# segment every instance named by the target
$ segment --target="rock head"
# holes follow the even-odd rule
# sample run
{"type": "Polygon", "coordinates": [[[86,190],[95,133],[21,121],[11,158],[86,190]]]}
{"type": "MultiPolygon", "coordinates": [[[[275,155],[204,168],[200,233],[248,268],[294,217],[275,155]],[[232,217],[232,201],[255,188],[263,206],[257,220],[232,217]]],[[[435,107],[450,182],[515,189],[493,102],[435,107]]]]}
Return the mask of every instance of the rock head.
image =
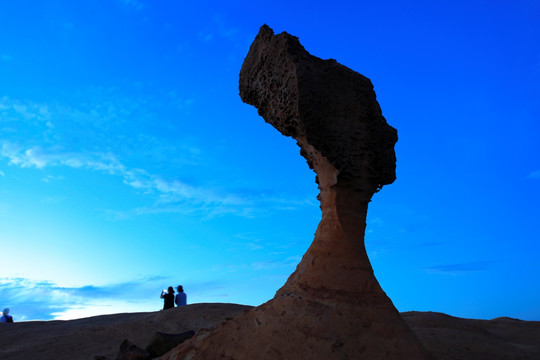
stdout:
{"type": "Polygon", "coordinates": [[[388,124],[383,116],[370,80],[333,60],[323,60],[309,54],[294,36],[284,33],[276,35],[264,24],[251,46],[240,73],[240,95],[243,101],[256,107],[260,115],[284,135],[294,137],[309,165],[316,173],[322,217],[313,241],[294,273],[270,301],[222,324],[213,331],[198,334],[191,340],[181,345],[170,354],[170,359],[322,359],[432,359],[401,317],[376,280],[365,249],[364,238],[368,205],[374,193],[395,180],[395,157],[394,146],[397,140],[397,131],[388,124]]]}

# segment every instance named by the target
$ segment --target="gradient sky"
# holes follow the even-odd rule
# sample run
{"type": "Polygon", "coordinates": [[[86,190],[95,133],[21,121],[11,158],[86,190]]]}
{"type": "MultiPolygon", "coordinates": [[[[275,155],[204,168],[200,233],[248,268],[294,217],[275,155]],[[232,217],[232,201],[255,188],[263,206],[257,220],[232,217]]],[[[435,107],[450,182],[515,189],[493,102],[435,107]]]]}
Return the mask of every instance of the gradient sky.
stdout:
{"type": "Polygon", "coordinates": [[[315,179],[294,141],[281,135],[238,97],[238,74],[244,58],[260,26],[266,22],[277,33],[286,31],[298,37],[309,53],[325,59],[332,58],[371,79],[387,122],[398,130],[396,182],[375,195],[369,209],[366,246],[378,280],[399,311],[437,311],[460,317],[488,319],[503,316],[540,321],[540,141],[540,4],[537,0],[503,1],[271,1],[62,0],[40,1],[21,0],[0,2],[0,308],[10,307],[15,320],[68,319],[107,313],[160,310],[160,289],[183,283],[189,302],[228,302],[257,305],[271,298],[295,267],[310,244],[320,218],[315,179]]]}

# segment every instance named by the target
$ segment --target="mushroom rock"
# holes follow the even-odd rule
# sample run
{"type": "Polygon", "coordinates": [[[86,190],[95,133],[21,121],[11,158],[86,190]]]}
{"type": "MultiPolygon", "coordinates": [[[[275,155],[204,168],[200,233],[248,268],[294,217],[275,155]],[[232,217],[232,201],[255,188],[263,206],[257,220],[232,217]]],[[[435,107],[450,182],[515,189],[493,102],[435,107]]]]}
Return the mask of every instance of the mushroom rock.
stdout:
{"type": "Polygon", "coordinates": [[[295,37],[284,32],[277,35],[264,24],[251,46],[240,73],[240,95],[243,101],[256,107],[262,117],[284,135],[293,137],[301,148],[300,153],[316,173],[322,218],[312,243],[294,272],[273,299],[222,324],[212,331],[199,334],[170,353],[169,359],[385,359],[433,359],[401,317],[376,280],[365,249],[364,238],[368,205],[374,193],[395,180],[395,146],[398,132],[388,124],[383,116],[370,80],[333,60],[323,60],[309,54],[295,37]]]}

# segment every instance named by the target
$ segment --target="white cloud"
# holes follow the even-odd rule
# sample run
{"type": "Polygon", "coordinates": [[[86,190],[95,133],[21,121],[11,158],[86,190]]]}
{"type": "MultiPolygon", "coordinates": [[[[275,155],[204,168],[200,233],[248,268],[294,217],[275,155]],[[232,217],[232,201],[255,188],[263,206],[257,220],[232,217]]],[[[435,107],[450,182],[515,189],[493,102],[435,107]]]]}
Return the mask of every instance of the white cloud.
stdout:
{"type": "MultiPolygon", "coordinates": [[[[230,212],[237,213],[237,210],[230,210],[219,209],[220,206],[234,206],[243,204],[244,200],[233,194],[218,194],[211,189],[195,187],[176,179],[168,180],[156,175],[153,175],[142,169],[130,169],[125,166],[112,153],[63,153],[59,149],[35,147],[25,149],[19,145],[5,141],[1,144],[0,155],[7,158],[10,164],[24,168],[32,168],[43,169],[47,167],[59,167],[64,166],[91,170],[122,177],[125,184],[137,190],[142,190],[148,194],[157,194],[156,208],[148,209],[135,209],[131,214],[143,214],[165,212],[183,212],[180,207],[170,205],[189,202],[190,206],[200,204],[199,210],[204,209],[207,204],[219,207],[212,209],[205,209],[214,215],[230,212]]],[[[51,177],[43,177],[44,181],[50,181],[51,177]]]]}
{"type": "Polygon", "coordinates": [[[107,172],[110,174],[121,174],[125,172],[125,168],[112,154],[92,153],[83,154],[79,153],[62,152],[60,148],[44,148],[37,146],[25,149],[20,145],[6,141],[1,142],[0,155],[9,159],[9,164],[18,166],[24,168],[36,168],[41,169],[50,166],[66,166],[74,168],[87,168],[87,169],[107,172]]]}
{"type": "MultiPolygon", "coordinates": [[[[92,316],[117,313],[156,311],[162,309],[163,303],[159,298],[160,290],[175,283],[173,278],[161,276],[141,276],[129,281],[99,285],[63,286],[51,281],[37,280],[19,277],[0,277],[0,295],[2,309],[8,306],[16,322],[36,320],[67,320],[92,316]]],[[[209,281],[211,282],[189,282],[183,284],[188,293],[188,303],[207,302],[212,298],[219,297],[221,301],[229,295],[222,293],[224,288],[221,282],[209,281]]]]}
{"type": "MultiPolygon", "coordinates": [[[[0,108],[8,113],[2,120],[11,127],[0,128],[0,134],[9,138],[0,139],[0,158],[5,157],[10,165],[25,168],[45,169],[51,167],[65,167],[99,172],[120,177],[123,183],[140,193],[154,197],[154,206],[138,207],[123,213],[111,209],[110,214],[117,218],[156,213],[200,213],[202,217],[207,219],[233,214],[237,216],[250,217],[275,211],[292,210],[305,206],[314,206],[315,199],[300,199],[289,196],[269,196],[264,193],[233,191],[213,186],[191,184],[178,178],[170,178],[153,169],[143,169],[130,166],[126,161],[133,160],[132,150],[136,148],[139,155],[143,154],[144,162],[154,164],[165,162],[179,168],[199,166],[204,157],[197,145],[198,139],[187,138],[184,142],[170,142],[165,139],[157,138],[152,134],[141,134],[139,126],[147,126],[148,119],[154,119],[142,107],[139,101],[115,95],[110,99],[95,103],[89,102],[80,109],[61,105],[14,100],[7,97],[0,97],[0,108]]],[[[104,89],[96,91],[98,99],[105,99],[104,89]]],[[[195,99],[187,98],[182,105],[189,107],[195,99]]],[[[53,180],[47,173],[41,179],[46,182],[53,180]]],[[[183,102],[175,96],[175,100],[183,102]]]]}
{"type": "Polygon", "coordinates": [[[0,278],[0,297],[3,302],[2,306],[9,307],[16,321],[61,319],[65,320],[104,314],[117,313],[129,311],[146,311],[159,310],[161,305],[155,294],[162,283],[169,283],[169,279],[162,277],[148,277],[127,282],[97,286],[90,285],[70,287],[62,286],[50,281],[41,281],[24,278],[0,278]]]}

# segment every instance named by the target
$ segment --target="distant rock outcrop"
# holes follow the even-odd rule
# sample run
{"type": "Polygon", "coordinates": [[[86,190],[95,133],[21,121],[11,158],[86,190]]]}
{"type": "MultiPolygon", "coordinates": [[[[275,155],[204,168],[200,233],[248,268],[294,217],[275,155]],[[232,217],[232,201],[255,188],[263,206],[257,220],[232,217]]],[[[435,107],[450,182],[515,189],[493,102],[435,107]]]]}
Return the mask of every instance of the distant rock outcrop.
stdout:
{"type": "Polygon", "coordinates": [[[163,355],[185,341],[193,337],[195,331],[188,331],[176,334],[169,334],[161,332],[156,331],[146,344],[145,349],[149,354],[151,358],[156,358],[163,355]]]}
{"type": "Polygon", "coordinates": [[[240,73],[240,95],[243,101],[256,107],[260,115],[283,134],[294,138],[311,168],[316,172],[322,216],[313,242],[295,271],[272,300],[222,324],[212,332],[200,333],[174,350],[168,359],[368,359],[428,359],[432,358],[403,320],[376,280],[364,246],[367,208],[373,194],[395,180],[395,158],[394,147],[398,134],[383,117],[370,80],[333,60],[323,60],[309,54],[296,38],[286,33],[276,34],[265,24],[251,46],[240,73]]]}
{"type": "Polygon", "coordinates": [[[148,351],[137,346],[126,339],[120,346],[120,351],[116,359],[117,360],[151,360],[151,357],[148,351]]]}

